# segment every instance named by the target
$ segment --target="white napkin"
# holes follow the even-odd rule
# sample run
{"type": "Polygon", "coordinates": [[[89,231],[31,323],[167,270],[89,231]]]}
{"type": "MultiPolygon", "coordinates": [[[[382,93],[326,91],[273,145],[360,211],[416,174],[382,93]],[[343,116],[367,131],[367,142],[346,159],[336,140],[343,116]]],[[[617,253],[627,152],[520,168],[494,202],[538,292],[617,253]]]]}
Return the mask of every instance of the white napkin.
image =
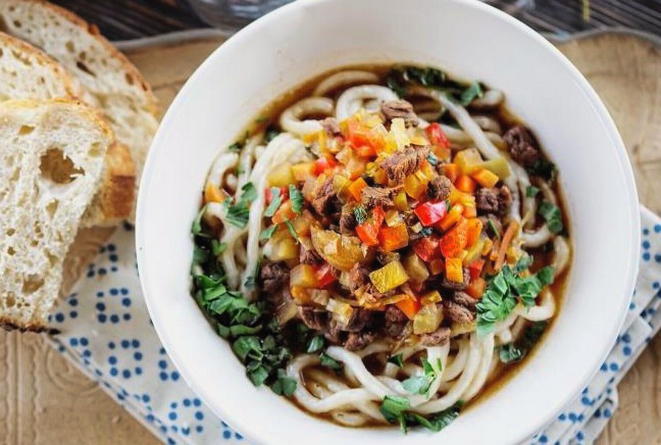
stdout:
{"type": "MultiPolygon", "coordinates": [[[[72,294],[61,303],[51,318],[51,326],[62,332],[51,337],[53,346],[91,378],[97,381],[105,391],[164,442],[189,444],[238,443],[243,438],[209,410],[185,383],[166,354],[154,330],[141,294],[135,259],[133,228],[126,226],[117,230],[109,242],[101,248],[96,258],[75,286],[72,294]]],[[[618,406],[616,386],[661,325],[661,314],[656,314],[661,301],[661,219],[643,207],[642,211],[642,256],[641,269],[626,323],[611,353],[590,385],[551,424],[531,439],[530,444],[544,444],[589,443],[599,435],[618,406]]]]}

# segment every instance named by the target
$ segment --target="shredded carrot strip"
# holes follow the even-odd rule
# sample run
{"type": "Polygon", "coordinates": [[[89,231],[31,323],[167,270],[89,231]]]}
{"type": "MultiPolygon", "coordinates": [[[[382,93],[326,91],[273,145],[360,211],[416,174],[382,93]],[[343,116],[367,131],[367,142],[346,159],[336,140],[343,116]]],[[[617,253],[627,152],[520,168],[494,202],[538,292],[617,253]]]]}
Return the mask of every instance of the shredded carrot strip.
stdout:
{"type": "Polygon", "coordinates": [[[512,241],[519,227],[517,221],[512,221],[508,226],[503,236],[502,241],[499,247],[498,255],[495,261],[494,268],[498,272],[502,267],[504,265],[506,252],[512,241]]]}

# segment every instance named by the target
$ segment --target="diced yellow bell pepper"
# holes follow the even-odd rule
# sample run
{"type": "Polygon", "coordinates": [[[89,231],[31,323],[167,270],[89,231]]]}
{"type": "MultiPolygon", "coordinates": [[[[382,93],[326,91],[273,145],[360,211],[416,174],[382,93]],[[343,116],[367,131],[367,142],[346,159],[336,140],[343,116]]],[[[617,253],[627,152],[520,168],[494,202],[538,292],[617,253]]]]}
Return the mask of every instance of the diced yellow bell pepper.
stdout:
{"type": "Polygon", "coordinates": [[[459,283],[463,283],[463,279],[462,258],[446,258],[446,278],[450,281],[459,283]]]}
{"type": "Polygon", "coordinates": [[[402,191],[400,191],[395,196],[393,200],[395,206],[398,210],[402,211],[406,211],[409,209],[408,202],[406,195],[406,193],[402,191]]]}
{"type": "Polygon", "coordinates": [[[385,217],[385,222],[387,226],[392,227],[397,225],[403,221],[401,215],[397,210],[391,209],[386,212],[385,217]]]}
{"type": "Polygon", "coordinates": [[[410,196],[414,199],[419,200],[422,195],[427,189],[427,181],[421,179],[418,175],[414,173],[406,177],[404,183],[404,191],[410,196]]]}
{"type": "Polygon", "coordinates": [[[302,287],[298,286],[291,286],[290,291],[292,297],[297,304],[302,305],[309,304],[311,300],[310,295],[306,289],[302,287]]]}
{"type": "Polygon", "coordinates": [[[423,260],[415,253],[412,252],[406,256],[404,260],[404,267],[408,275],[411,280],[420,283],[425,281],[429,276],[429,272],[423,260]]]}
{"type": "Polygon", "coordinates": [[[484,163],[478,150],[474,148],[470,148],[461,151],[456,154],[453,162],[458,165],[460,170],[462,174],[469,175],[478,165],[484,163]]]}
{"type": "Polygon", "coordinates": [[[510,174],[510,168],[508,163],[505,158],[501,157],[480,163],[478,167],[486,169],[496,174],[500,179],[506,179],[510,174]]]}
{"type": "Polygon", "coordinates": [[[330,298],[325,308],[334,315],[332,316],[339,322],[344,325],[348,323],[351,318],[353,312],[353,308],[349,304],[330,298]]]}
{"type": "Polygon", "coordinates": [[[429,333],[436,331],[442,320],[443,314],[433,302],[429,304],[426,304],[418,311],[413,320],[413,333],[417,335],[429,333]]]}
{"type": "Polygon", "coordinates": [[[370,279],[379,292],[384,293],[389,291],[407,282],[409,278],[402,264],[398,261],[391,261],[391,262],[369,274],[370,279]]]}
{"type": "Polygon", "coordinates": [[[438,291],[437,290],[433,290],[433,291],[427,293],[420,298],[420,300],[423,305],[428,304],[437,303],[442,301],[442,297],[438,291]]]}
{"type": "Polygon", "coordinates": [[[394,118],[391,123],[390,133],[392,136],[398,149],[402,149],[410,145],[411,143],[410,139],[406,130],[404,119],[400,118],[394,118]]]}
{"type": "Polygon", "coordinates": [[[307,264],[299,264],[293,268],[290,272],[290,286],[299,286],[305,288],[313,288],[317,286],[317,280],[314,268],[307,264]]]}
{"type": "Polygon", "coordinates": [[[272,261],[282,261],[291,259],[298,258],[299,255],[298,246],[295,240],[290,237],[285,238],[273,244],[273,248],[268,257],[272,261]]]}
{"type": "Polygon", "coordinates": [[[293,176],[296,181],[304,181],[309,178],[314,176],[314,162],[303,162],[294,165],[291,167],[293,176]]]}
{"type": "Polygon", "coordinates": [[[274,168],[270,173],[267,178],[268,184],[275,187],[285,187],[295,182],[295,179],[292,173],[292,166],[289,162],[278,165],[274,168]]]}

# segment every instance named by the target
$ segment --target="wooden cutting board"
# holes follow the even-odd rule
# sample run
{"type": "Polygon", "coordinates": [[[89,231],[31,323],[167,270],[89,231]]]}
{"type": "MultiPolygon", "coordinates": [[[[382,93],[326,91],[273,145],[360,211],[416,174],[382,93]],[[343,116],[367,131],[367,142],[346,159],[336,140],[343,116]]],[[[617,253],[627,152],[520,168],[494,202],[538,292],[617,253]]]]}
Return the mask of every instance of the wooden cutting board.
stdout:
{"type": "MultiPolygon", "coordinates": [[[[75,369],[37,335],[0,332],[0,441],[6,445],[97,444],[102,445],[143,444],[147,445],[160,443],[148,431],[100,390],[97,385],[75,369]]],[[[558,45],[586,76],[607,104],[622,134],[633,162],[641,201],[657,213],[661,215],[661,50],[649,41],[624,34],[609,33],[597,35],[558,45]]],[[[599,445],[630,444],[661,444],[661,335],[652,341],[620,386],[620,407],[608,428],[599,441],[599,445]]],[[[152,85],[164,109],[170,103],[184,82],[199,64],[221,42],[216,37],[203,40],[131,50],[126,52],[152,85]]],[[[89,256],[96,251],[96,241],[108,236],[108,231],[97,230],[85,235],[84,242],[78,243],[77,251],[89,256]]],[[[70,263],[70,278],[84,261],[70,263]]]]}

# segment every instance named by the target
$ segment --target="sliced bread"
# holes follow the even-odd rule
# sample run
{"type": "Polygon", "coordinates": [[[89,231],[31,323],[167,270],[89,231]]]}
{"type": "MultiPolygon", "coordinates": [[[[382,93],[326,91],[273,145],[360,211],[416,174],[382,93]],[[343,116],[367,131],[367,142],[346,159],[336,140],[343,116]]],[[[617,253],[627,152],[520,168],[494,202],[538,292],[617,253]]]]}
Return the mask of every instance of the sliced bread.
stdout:
{"type": "MultiPolygon", "coordinates": [[[[70,75],[60,64],[37,48],[19,39],[0,32],[0,101],[12,99],[31,99],[80,98],[89,102],[91,98],[80,85],[76,78],[70,75]]],[[[85,214],[83,226],[115,224],[131,216],[134,194],[135,166],[127,148],[121,144],[114,144],[106,155],[100,188],[85,214]]]]}
{"type": "Polygon", "coordinates": [[[156,100],[149,86],[135,67],[99,33],[98,29],[67,10],[41,0],[1,0],[0,5],[0,26],[1,30],[18,37],[42,49],[76,77],[93,98],[91,104],[103,110],[111,125],[119,142],[127,146],[136,165],[139,175],[152,139],[158,125],[156,100]]]}
{"type": "Polygon", "coordinates": [[[63,261],[78,229],[81,218],[99,185],[104,157],[114,138],[110,128],[95,110],[76,101],[58,99],[47,101],[7,101],[0,103],[0,208],[3,216],[0,220],[0,325],[9,328],[38,331],[46,329],[49,311],[58,295],[62,279],[63,261]]]}

